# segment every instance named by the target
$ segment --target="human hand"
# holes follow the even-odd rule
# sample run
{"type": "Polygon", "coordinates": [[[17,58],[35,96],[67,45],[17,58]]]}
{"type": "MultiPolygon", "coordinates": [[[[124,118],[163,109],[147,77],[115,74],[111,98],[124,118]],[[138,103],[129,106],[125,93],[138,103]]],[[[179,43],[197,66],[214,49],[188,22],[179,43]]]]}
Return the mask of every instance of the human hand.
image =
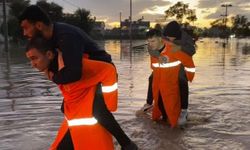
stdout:
{"type": "Polygon", "coordinates": [[[58,55],[58,71],[60,71],[63,67],[64,69],[64,63],[62,53],[59,49],[57,49],[58,55]]]}

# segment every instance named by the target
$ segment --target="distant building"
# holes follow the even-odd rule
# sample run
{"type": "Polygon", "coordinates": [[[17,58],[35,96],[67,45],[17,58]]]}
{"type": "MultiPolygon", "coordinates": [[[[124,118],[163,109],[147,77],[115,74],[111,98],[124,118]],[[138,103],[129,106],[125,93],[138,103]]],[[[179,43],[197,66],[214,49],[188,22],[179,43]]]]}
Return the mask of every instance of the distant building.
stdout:
{"type": "MultiPolygon", "coordinates": [[[[143,21],[143,18],[140,19],[132,22],[131,27],[132,37],[138,38],[142,38],[145,37],[146,32],[150,27],[150,21],[143,21]]],[[[121,30],[121,34],[124,38],[125,37],[129,36],[130,24],[130,23],[129,19],[127,19],[125,20],[120,23],[121,30]]]]}
{"type": "MultiPolygon", "coordinates": [[[[150,22],[148,21],[142,21],[142,19],[138,19],[140,20],[134,21],[132,23],[132,31],[144,30],[149,29],[150,25],[150,22]]],[[[127,18],[126,20],[121,22],[121,28],[127,30],[129,30],[130,26],[130,22],[127,18]]]]}
{"type": "Polygon", "coordinates": [[[91,29],[95,32],[98,32],[102,34],[104,34],[105,27],[105,23],[102,21],[96,21],[95,23],[94,21],[93,29],[91,29]]]}

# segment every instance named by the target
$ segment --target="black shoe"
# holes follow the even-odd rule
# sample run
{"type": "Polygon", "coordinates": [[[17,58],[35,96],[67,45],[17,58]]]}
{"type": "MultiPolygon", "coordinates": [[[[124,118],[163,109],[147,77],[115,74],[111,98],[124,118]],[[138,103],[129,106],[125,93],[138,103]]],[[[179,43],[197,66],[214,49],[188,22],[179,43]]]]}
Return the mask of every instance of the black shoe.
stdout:
{"type": "Polygon", "coordinates": [[[121,150],[138,150],[138,149],[137,145],[133,142],[131,140],[130,144],[127,145],[121,148],[121,150]]]}

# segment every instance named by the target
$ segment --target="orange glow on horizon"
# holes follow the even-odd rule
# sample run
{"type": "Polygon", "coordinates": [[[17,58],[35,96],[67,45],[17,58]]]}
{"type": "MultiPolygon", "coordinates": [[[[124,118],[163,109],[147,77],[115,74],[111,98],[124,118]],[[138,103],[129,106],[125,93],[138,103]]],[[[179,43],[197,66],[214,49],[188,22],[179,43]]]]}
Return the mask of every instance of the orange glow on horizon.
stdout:
{"type": "MultiPolygon", "coordinates": [[[[201,19],[194,22],[194,25],[192,22],[191,25],[192,25],[203,28],[205,27],[209,28],[211,25],[209,24],[215,20],[211,19],[201,19]]],[[[120,26],[120,22],[119,22],[115,21],[117,22],[112,22],[108,23],[110,22],[105,22],[105,28],[110,29],[115,28],[119,28],[120,26]]],[[[152,28],[156,27],[154,26],[159,22],[150,22],[150,27],[152,28]]],[[[163,27],[164,25],[164,24],[168,23],[166,22],[162,22],[160,23],[163,27]]]]}

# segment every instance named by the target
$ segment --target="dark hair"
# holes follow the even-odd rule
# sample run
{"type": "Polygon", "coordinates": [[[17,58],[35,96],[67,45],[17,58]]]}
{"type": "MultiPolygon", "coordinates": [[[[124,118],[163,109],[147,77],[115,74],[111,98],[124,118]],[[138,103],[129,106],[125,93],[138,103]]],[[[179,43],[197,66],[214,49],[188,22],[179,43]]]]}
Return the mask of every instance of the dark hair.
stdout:
{"type": "Polygon", "coordinates": [[[162,34],[160,30],[156,29],[150,29],[146,34],[146,36],[147,40],[148,38],[157,37],[162,37],[162,34]]]}
{"type": "Polygon", "coordinates": [[[171,37],[175,37],[176,39],[180,39],[181,37],[181,28],[179,24],[175,21],[172,21],[170,22],[164,27],[163,32],[163,36],[166,37],[166,36],[171,37]]]}
{"type": "Polygon", "coordinates": [[[55,51],[52,44],[49,40],[47,40],[41,36],[36,36],[32,38],[28,43],[26,47],[26,51],[27,53],[30,49],[34,48],[41,52],[42,53],[47,53],[45,52],[50,51],[55,52],[55,51]]]}
{"type": "Polygon", "coordinates": [[[36,5],[31,5],[29,6],[25,9],[24,10],[21,14],[18,19],[19,19],[19,23],[20,22],[24,20],[27,20],[32,23],[36,23],[36,22],[40,21],[47,25],[50,25],[52,23],[48,15],[43,9],[36,5]]]}

